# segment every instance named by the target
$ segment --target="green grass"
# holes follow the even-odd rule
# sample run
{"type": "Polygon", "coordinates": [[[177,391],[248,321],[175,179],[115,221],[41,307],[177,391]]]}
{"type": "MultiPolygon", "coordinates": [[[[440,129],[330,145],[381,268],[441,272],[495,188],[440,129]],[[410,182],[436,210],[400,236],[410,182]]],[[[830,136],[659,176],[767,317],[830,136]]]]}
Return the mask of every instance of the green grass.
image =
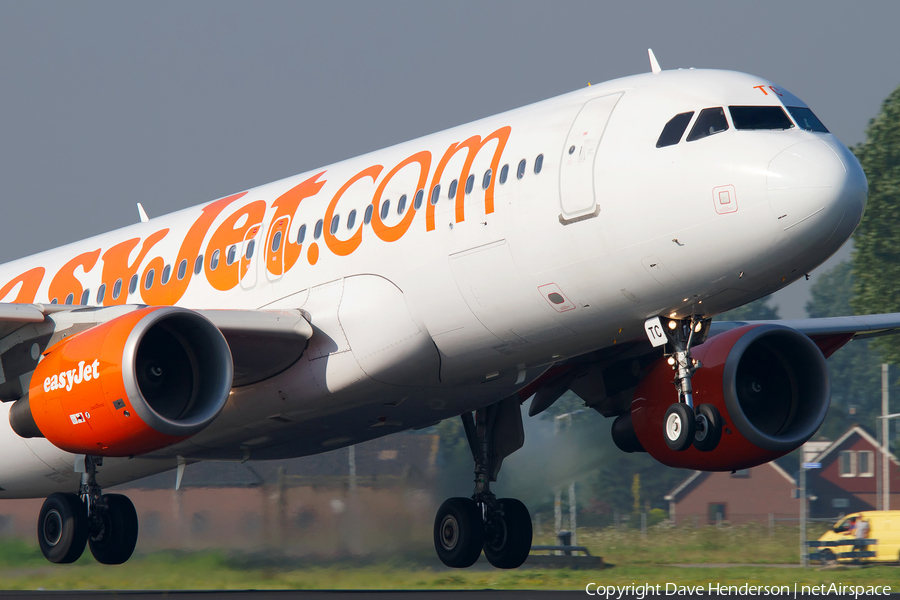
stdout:
{"type": "MultiPolygon", "coordinates": [[[[767,527],[753,524],[739,526],[705,527],[694,528],[689,526],[671,527],[664,523],[648,529],[646,537],[641,536],[640,532],[632,529],[617,530],[613,528],[587,529],[578,533],[577,543],[588,547],[592,553],[603,557],[606,562],[618,565],[705,564],[735,563],[780,564],[799,563],[799,536],[797,527],[777,527],[770,533],[767,527]]],[[[808,540],[817,539],[825,530],[825,525],[815,524],[809,529],[808,540]]],[[[536,543],[553,544],[552,536],[546,535],[537,539],[536,543]]]]}
{"type": "MultiPolygon", "coordinates": [[[[47,563],[35,547],[19,540],[0,540],[0,588],[13,590],[112,589],[516,589],[581,590],[589,582],[604,585],[654,584],[703,585],[714,583],[733,585],[788,585],[793,589],[793,584],[893,585],[897,591],[898,566],[884,566],[827,570],[767,567],[763,564],[797,563],[797,528],[778,528],[771,537],[765,528],[747,527],[651,529],[645,539],[637,531],[579,530],[578,542],[616,566],[599,571],[524,569],[505,571],[479,566],[466,570],[449,570],[438,565],[431,548],[414,548],[406,555],[379,560],[372,557],[334,559],[297,557],[269,552],[246,553],[165,551],[140,554],[124,565],[112,567],[97,564],[88,553],[73,565],[61,566],[47,563]],[[682,568],[673,564],[764,563],[759,566],[705,567],[682,568]]],[[[535,543],[549,543],[545,536],[535,543]]]]}

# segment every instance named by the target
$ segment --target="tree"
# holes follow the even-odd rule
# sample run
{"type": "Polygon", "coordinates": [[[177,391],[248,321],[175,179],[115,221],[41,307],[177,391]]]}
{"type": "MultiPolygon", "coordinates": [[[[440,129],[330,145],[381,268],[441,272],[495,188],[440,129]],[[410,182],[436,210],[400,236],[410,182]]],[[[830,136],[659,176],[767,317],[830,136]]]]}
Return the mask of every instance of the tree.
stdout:
{"type": "MultiPolygon", "coordinates": [[[[881,413],[881,355],[871,340],[850,341],[827,360],[831,383],[832,397],[831,406],[818,435],[833,440],[853,424],[858,423],[873,433],[876,429],[877,416],[881,413]]],[[[806,306],[807,313],[813,318],[843,316],[856,314],[853,309],[854,289],[854,265],[850,262],[842,262],[829,271],[821,275],[811,288],[811,299],[806,306]]],[[[900,398],[900,387],[893,385],[890,393],[893,398],[900,398]]]]}
{"type": "Polygon", "coordinates": [[[718,321],[737,321],[760,320],[775,320],[780,319],[777,309],[768,305],[768,296],[715,316],[713,320],[718,321]]]}
{"type": "MultiPolygon", "coordinates": [[[[853,256],[856,294],[851,303],[860,314],[900,312],[900,86],[886,98],[878,116],[870,121],[867,130],[867,141],[855,148],[854,152],[865,171],[869,187],[868,202],[865,215],[854,235],[855,250],[853,256]]],[[[900,363],[900,339],[896,336],[886,336],[875,341],[886,361],[895,364],[900,363]]]]}

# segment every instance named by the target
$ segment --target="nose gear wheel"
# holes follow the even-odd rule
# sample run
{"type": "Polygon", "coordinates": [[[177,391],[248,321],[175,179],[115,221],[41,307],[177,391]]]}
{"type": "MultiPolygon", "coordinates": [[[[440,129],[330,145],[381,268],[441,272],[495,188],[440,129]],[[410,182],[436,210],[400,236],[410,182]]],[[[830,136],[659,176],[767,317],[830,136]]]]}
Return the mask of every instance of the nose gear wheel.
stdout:
{"type": "Polygon", "coordinates": [[[672,405],[666,410],[665,421],[665,441],[669,448],[676,451],[683,451],[690,447],[694,440],[696,428],[694,412],[685,404],[681,403],[677,403],[672,405]]]}
{"type": "Polygon", "coordinates": [[[721,438],[722,428],[722,420],[719,412],[716,407],[710,404],[700,404],[696,410],[696,431],[693,442],[694,447],[701,451],[707,452],[714,450],[717,446],[721,438]]]}

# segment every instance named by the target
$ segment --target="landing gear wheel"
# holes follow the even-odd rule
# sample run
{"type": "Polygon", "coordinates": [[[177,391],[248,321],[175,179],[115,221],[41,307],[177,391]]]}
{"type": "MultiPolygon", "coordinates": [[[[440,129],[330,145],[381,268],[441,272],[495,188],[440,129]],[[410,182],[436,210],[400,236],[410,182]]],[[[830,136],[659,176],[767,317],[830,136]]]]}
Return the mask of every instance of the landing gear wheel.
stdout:
{"type": "Polygon", "coordinates": [[[439,558],[446,566],[454,568],[466,568],[472,566],[480,556],[484,542],[484,523],[480,506],[470,499],[458,497],[446,500],[438,510],[434,524],[434,538],[435,548],[439,558]]]}
{"type": "Polygon", "coordinates": [[[668,408],[665,415],[664,426],[664,435],[666,443],[672,450],[679,451],[683,451],[689,448],[694,439],[696,426],[694,413],[686,404],[680,403],[675,403],[668,408]]]}
{"type": "Polygon", "coordinates": [[[63,564],[75,562],[83,553],[88,537],[87,507],[75,493],[54,493],[47,498],[43,504],[39,516],[37,529],[39,545],[43,554],[50,562],[63,564]]]}
{"type": "Polygon", "coordinates": [[[102,498],[106,503],[106,508],[98,510],[92,522],[93,527],[88,541],[91,552],[97,561],[103,564],[122,564],[130,558],[135,548],[138,534],[138,520],[133,503],[126,496],[115,494],[105,494],[102,498]]]}
{"type": "Polygon", "coordinates": [[[694,437],[693,444],[699,451],[708,452],[714,450],[717,446],[721,438],[722,428],[722,420],[719,412],[716,407],[710,404],[701,404],[696,409],[696,429],[694,437]]]}
{"type": "Polygon", "coordinates": [[[493,515],[489,514],[485,527],[485,531],[483,548],[485,556],[494,567],[504,569],[516,569],[524,563],[530,553],[532,542],[532,525],[530,515],[524,504],[516,499],[506,498],[497,500],[497,510],[493,515]]]}

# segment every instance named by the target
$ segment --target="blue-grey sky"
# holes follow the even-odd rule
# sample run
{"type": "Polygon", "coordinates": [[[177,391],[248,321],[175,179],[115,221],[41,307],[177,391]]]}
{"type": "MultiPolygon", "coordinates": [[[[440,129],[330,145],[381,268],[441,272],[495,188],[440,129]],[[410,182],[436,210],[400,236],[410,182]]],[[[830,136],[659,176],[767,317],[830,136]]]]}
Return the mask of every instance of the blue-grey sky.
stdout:
{"type": "MultiPolygon", "coordinates": [[[[604,80],[649,70],[646,49],[652,46],[663,68],[708,67],[746,71],[774,80],[804,99],[840,139],[850,145],[863,141],[866,124],[900,80],[896,26],[900,21],[900,3],[894,1],[686,2],[410,1],[360,2],[108,1],[50,2],[0,2],[0,210],[3,262],[135,222],[140,201],[151,215],[158,215],[604,80]]],[[[803,281],[777,296],[783,316],[798,316],[810,283],[803,281]]]]}

